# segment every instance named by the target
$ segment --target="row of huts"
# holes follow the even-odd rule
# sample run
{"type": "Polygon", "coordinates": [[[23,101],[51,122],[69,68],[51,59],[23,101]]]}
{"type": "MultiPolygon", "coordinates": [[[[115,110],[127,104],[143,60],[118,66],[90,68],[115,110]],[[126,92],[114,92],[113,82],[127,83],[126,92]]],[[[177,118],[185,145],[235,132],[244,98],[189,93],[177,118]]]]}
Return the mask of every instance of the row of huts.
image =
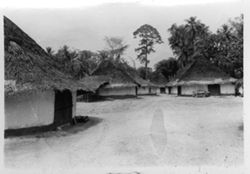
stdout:
{"type": "Polygon", "coordinates": [[[31,38],[14,23],[6,17],[4,17],[4,46],[5,68],[5,136],[14,135],[19,135],[42,130],[48,130],[55,129],[59,126],[71,122],[76,113],[76,105],[77,95],[83,94],[89,100],[96,96],[106,97],[107,96],[136,96],[140,94],[156,94],[156,86],[151,83],[141,79],[138,75],[126,73],[123,67],[115,65],[112,61],[106,60],[100,63],[97,68],[93,71],[91,75],[77,81],[57,68],[53,59],[31,38]]]}
{"type": "Polygon", "coordinates": [[[198,58],[184,69],[178,72],[175,78],[168,83],[162,74],[158,76],[153,83],[140,78],[136,71],[123,65],[114,63],[110,60],[105,60],[101,62],[91,74],[78,81],[72,79],[72,77],[62,72],[54,66],[55,62],[39,45],[7,17],[4,17],[4,41],[5,63],[5,136],[12,135],[19,135],[42,130],[50,130],[72,121],[76,113],[76,102],[78,98],[87,101],[91,101],[105,97],[135,97],[139,95],[154,95],[158,93],[163,93],[177,95],[192,95],[193,91],[201,89],[209,91],[212,95],[231,94],[235,94],[235,85],[236,79],[232,78],[206,60],[201,57],[198,58]]]}
{"type": "Polygon", "coordinates": [[[231,77],[209,61],[203,57],[198,55],[198,56],[194,57],[194,61],[184,67],[184,69],[180,70],[175,77],[175,78],[166,84],[167,90],[166,90],[168,94],[172,94],[180,96],[189,96],[193,95],[193,92],[199,90],[206,91],[210,93],[210,95],[233,95],[235,94],[237,89],[236,88],[235,84],[237,80],[237,79],[231,77]]]}

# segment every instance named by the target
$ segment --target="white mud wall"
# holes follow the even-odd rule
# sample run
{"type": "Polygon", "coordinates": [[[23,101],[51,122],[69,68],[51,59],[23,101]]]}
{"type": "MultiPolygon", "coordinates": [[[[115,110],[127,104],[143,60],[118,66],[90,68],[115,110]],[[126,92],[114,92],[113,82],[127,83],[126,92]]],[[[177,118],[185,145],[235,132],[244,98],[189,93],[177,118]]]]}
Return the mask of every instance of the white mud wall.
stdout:
{"type": "Polygon", "coordinates": [[[138,90],[138,95],[149,94],[149,87],[139,87],[138,90]]]}
{"type": "Polygon", "coordinates": [[[135,96],[136,94],[136,92],[135,87],[122,87],[110,88],[104,87],[106,88],[100,88],[98,94],[101,96],[122,96],[131,95],[135,96]]]}
{"type": "Polygon", "coordinates": [[[188,86],[181,86],[181,94],[184,95],[193,95],[193,91],[201,90],[208,91],[208,89],[207,85],[192,85],[188,86]]]}
{"type": "Polygon", "coordinates": [[[224,94],[231,95],[235,94],[235,85],[234,85],[230,83],[226,84],[221,84],[220,86],[221,94],[224,94]]]}
{"type": "Polygon", "coordinates": [[[177,95],[177,86],[173,86],[175,87],[172,87],[171,92],[171,94],[173,94],[177,95]]]}
{"type": "Polygon", "coordinates": [[[48,125],[54,122],[54,105],[55,95],[54,91],[47,91],[45,92],[35,92],[29,93],[19,94],[16,96],[9,96],[5,98],[5,129],[10,129],[25,128],[29,127],[38,126],[48,125]]]}

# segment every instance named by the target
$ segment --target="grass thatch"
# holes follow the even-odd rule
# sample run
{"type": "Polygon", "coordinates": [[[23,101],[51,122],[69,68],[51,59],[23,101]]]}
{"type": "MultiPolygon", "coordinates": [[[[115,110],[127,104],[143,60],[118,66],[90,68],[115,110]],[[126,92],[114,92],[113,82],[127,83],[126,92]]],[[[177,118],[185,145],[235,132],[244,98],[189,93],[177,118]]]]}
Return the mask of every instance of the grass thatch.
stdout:
{"type": "Polygon", "coordinates": [[[137,86],[133,78],[132,78],[125,72],[123,68],[119,67],[119,66],[114,64],[111,60],[103,60],[92,73],[91,75],[95,75],[96,76],[102,75],[106,76],[110,78],[110,86],[137,86]]]}
{"type": "Polygon", "coordinates": [[[30,90],[38,90],[57,89],[61,90],[66,89],[70,89],[75,90],[81,88],[88,90],[83,84],[74,82],[71,76],[65,74],[57,69],[55,65],[56,63],[39,45],[7,17],[4,17],[4,39],[5,61],[5,80],[10,80],[15,81],[15,88],[8,88],[6,85],[5,92],[8,95],[19,92],[30,90]]]}
{"type": "Polygon", "coordinates": [[[200,85],[205,84],[218,84],[231,83],[236,81],[237,80],[231,77],[216,66],[214,65],[206,59],[202,57],[197,57],[192,63],[188,64],[185,68],[178,71],[176,76],[174,79],[169,82],[167,86],[187,85],[200,84],[200,85]]]}
{"type": "Polygon", "coordinates": [[[165,87],[168,82],[168,81],[162,73],[155,73],[152,75],[151,82],[153,83],[159,87],[165,87]]]}
{"type": "Polygon", "coordinates": [[[81,83],[85,84],[86,87],[95,91],[101,87],[101,86],[109,84],[110,78],[108,76],[104,76],[100,75],[98,76],[87,76],[80,80],[81,83]]]}
{"type": "Polygon", "coordinates": [[[127,67],[123,67],[126,72],[134,81],[136,83],[141,87],[154,87],[157,86],[149,81],[145,80],[139,76],[139,75],[136,70],[128,66],[127,67]]]}

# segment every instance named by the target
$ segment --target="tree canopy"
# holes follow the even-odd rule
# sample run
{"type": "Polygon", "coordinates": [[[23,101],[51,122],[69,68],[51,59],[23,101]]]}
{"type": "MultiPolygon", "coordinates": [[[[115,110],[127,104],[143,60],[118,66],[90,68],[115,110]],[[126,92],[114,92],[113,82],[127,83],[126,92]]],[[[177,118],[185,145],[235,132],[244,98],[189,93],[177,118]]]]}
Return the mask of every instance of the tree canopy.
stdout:
{"type": "Polygon", "coordinates": [[[178,64],[176,59],[171,57],[172,58],[162,60],[155,64],[155,71],[160,73],[168,80],[175,75],[178,69],[178,64]]]}
{"type": "Polygon", "coordinates": [[[185,67],[188,63],[192,61],[195,54],[200,54],[218,66],[233,77],[240,78],[243,76],[243,14],[241,16],[229,21],[218,29],[216,33],[212,33],[207,26],[195,17],[190,17],[189,19],[185,20],[185,24],[179,25],[173,24],[168,30],[170,33],[170,37],[168,38],[170,46],[172,49],[174,54],[177,58],[180,68],[185,67]]]}
{"type": "Polygon", "coordinates": [[[169,31],[171,36],[168,38],[170,46],[173,51],[173,53],[177,56],[180,67],[183,67],[191,61],[191,59],[192,55],[198,52],[202,52],[203,48],[203,46],[207,37],[209,36],[209,32],[208,27],[195,17],[191,17],[188,19],[184,21],[187,23],[177,26],[179,25],[174,24],[167,30],[169,31]]]}
{"type": "MultiPolygon", "coordinates": [[[[140,26],[133,34],[134,38],[139,38],[139,42],[138,47],[134,49],[137,53],[137,59],[146,66],[137,68],[138,75],[147,80],[156,78],[159,74],[162,75],[169,80],[174,76],[179,68],[183,68],[194,59],[195,55],[199,54],[206,58],[213,63],[232,76],[238,78],[243,78],[243,14],[241,16],[231,19],[226,23],[221,25],[216,32],[211,32],[207,26],[195,17],[191,17],[184,21],[184,24],[179,25],[173,24],[168,30],[170,36],[168,39],[170,47],[173,51],[175,57],[162,60],[158,62],[154,65],[155,71],[148,67],[149,60],[148,55],[155,51],[154,46],[163,42],[157,29],[147,24],[140,26]]],[[[99,51],[81,50],[70,49],[66,44],[56,51],[49,47],[45,48],[47,52],[55,62],[56,67],[78,79],[82,78],[86,75],[90,75],[100,62],[106,59],[111,60],[118,65],[124,67],[128,72],[132,69],[136,70],[135,66],[131,67],[123,56],[128,47],[128,46],[121,37],[105,37],[105,48],[99,51]]]]}

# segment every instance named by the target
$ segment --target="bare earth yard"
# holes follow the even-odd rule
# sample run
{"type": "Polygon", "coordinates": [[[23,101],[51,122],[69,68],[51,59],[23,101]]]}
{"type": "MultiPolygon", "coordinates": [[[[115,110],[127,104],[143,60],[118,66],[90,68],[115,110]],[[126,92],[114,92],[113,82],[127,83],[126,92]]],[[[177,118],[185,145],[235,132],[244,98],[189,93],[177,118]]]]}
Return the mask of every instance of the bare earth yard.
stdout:
{"type": "Polygon", "coordinates": [[[9,168],[25,168],[29,167],[40,168],[54,168],[61,167],[65,168],[84,167],[100,167],[115,166],[119,167],[134,166],[200,166],[205,165],[226,166],[238,166],[243,164],[243,133],[242,129],[243,119],[243,100],[239,97],[215,97],[203,98],[179,97],[164,95],[158,96],[146,96],[135,99],[129,99],[113,100],[90,103],[77,103],[77,115],[86,115],[90,117],[90,121],[88,123],[69,128],[65,128],[60,131],[16,138],[9,138],[5,140],[5,165],[9,168]]]}

